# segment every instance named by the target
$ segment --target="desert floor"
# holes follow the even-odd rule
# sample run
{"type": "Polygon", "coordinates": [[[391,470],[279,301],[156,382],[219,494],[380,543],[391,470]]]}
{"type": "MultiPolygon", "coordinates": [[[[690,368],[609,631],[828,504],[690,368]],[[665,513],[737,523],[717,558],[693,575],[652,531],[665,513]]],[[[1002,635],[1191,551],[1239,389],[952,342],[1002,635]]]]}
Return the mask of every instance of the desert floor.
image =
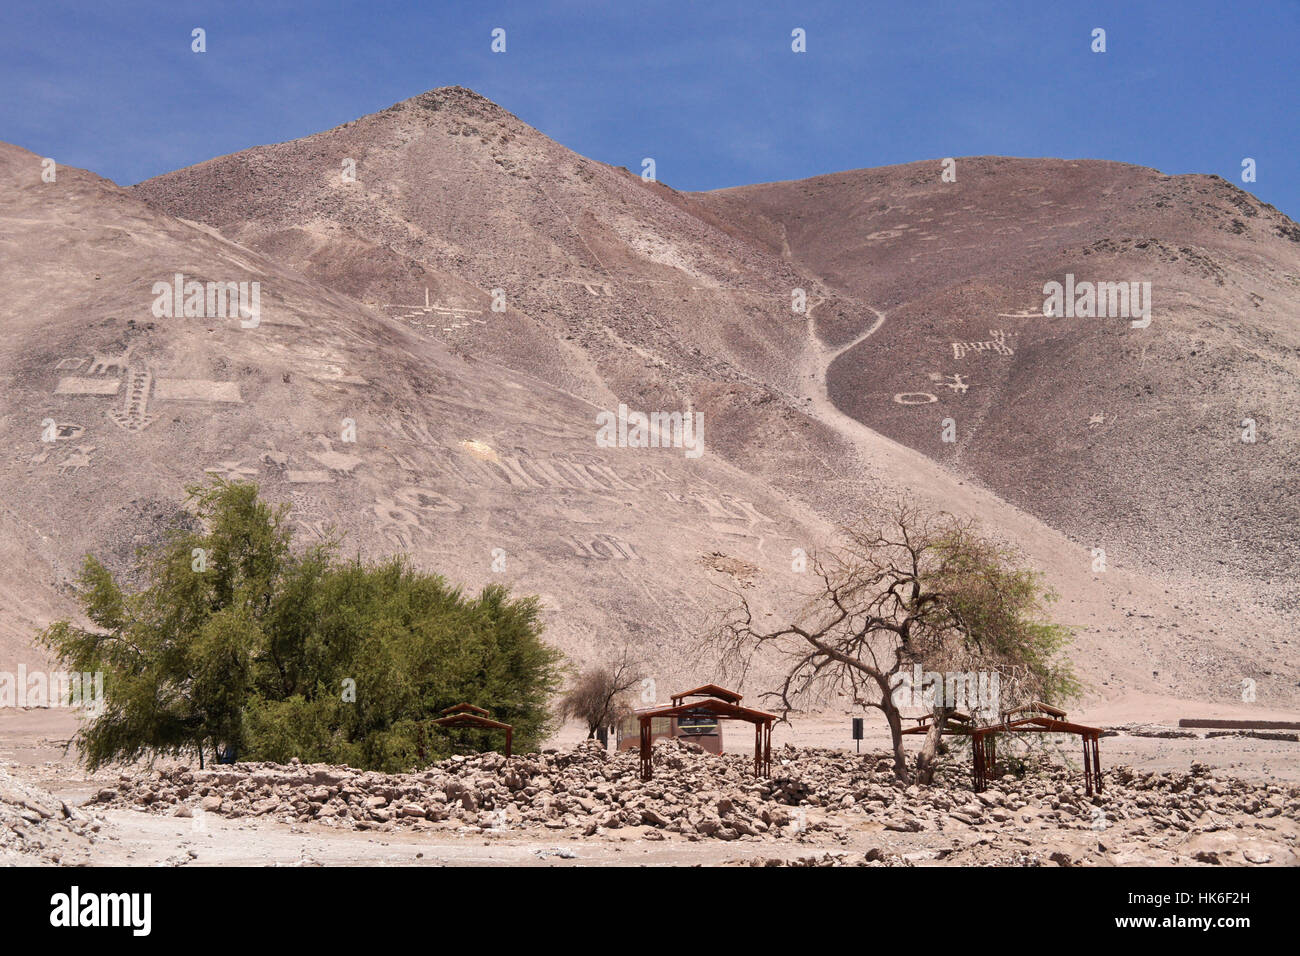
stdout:
{"type": "MultiPolygon", "coordinates": [[[[779,842],[644,840],[636,828],[600,832],[593,836],[518,829],[484,830],[446,825],[381,833],[208,814],[201,830],[192,820],[113,807],[94,808],[102,825],[90,843],[69,842],[60,862],[100,865],[704,865],[777,857],[793,859],[839,854],[855,857],[876,848],[915,864],[1012,862],[1025,857],[1045,862],[1064,852],[1074,865],[1175,864],[1206,848],[1224,855],[1224,862],[1238,862],[1245,848],[1270,853],[1275,865],[1293,858],[1300,826],[1285,817],[1260,826],[1259,842],[1248,824],[1245,829],[1166,834],[1154,839],[1118,828],[1108,834],[1033,824],[995,831],[894,832],[867,818],[831,833],[819,832],[779,842]]],[[[1265,713],[1253,708],[1199,708],[1177,701],[1131,700],[1071,715],[1072,719],[1123,730],[1101,741],[1102,770],[1125,764],[1141,771],[1185,771],[1197,761],[1250,783],[1300,783],[1300,743],[1240,737],[1174,739],[1132,734],[1175,729],[1179,716],[1296,720],[1296,715],[1265,713]]],[[[0,710],[0,768],[72,806],[81,806],[107,781],[117,780],[116,770],[88,775],[64,748],[77,726],[71,712],[55,710],[0,710]]],[[[778,762],[783,744],[853,750],[847,714],[802,715],[774,732],[774,757],[778,762]]],[[[863,753],[887,751],[888,739],[882,721],[868,717],[863,753]]],[[[582,740],[582,729],[570,724],[550,744],[564,749],[582,740]]],[[[731,734],[729,750],[753,752],[747,726],[731,734]]],[[[1064,752],[1061,757],[1077,766],[1078,756],[1064,752]]]]}

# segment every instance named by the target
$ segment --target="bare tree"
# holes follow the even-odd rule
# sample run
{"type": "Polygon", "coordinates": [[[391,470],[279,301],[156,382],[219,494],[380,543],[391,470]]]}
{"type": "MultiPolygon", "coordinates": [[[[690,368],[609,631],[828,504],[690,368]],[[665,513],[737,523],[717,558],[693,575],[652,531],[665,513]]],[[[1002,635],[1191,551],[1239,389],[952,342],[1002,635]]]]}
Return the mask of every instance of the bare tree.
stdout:
{"type": "Polygon", "coordinates": [[[629,649],[625,646],[616,659],[590,668],[579,675],[574,685],[561,699],[561,713],[564,718],[576,717],[584,721],[588,728],[588,738],[595,737],[599,728],[610,726],[631,712],[632,708],[624,695],[641,681],[640,665],[634,660],[629,649]]]}
{"type": "MultiPolygon", "coordinates": [[[[749,599],[737,591],[738,604],[716,632],[725,664],[745,674],[757,654],[777,653],[785,674],[779,689],[762,696],[778,701],[785,715],[816,693],[847,696],[857,705],[881,710],[892,735],[895,775],[909,780],[899,692],[917,664],[927,673],[950,674],[984,671],[998,674],[1001,710],[1028,698],[1061,698],[1078,692],[1068,664],[1058,660],[1058,652],[1070,639],[1070,629],[1042,620],[1054,594],[1041,587],[1039,574],[1018,566],[1016,553],[979,535],[974,522],[943,513],[929,513],[904,500],[887,512],[882,529],[866,522],[844,529],[844,544],[813,557],[811,566],[819,585],[791,622],[770,631],[757,628],[749,599]]],[[[956,707],[942,680],[932,706],[933,721],[917,759],[915,782],[931,783],[943,728],[956,707]]]]}

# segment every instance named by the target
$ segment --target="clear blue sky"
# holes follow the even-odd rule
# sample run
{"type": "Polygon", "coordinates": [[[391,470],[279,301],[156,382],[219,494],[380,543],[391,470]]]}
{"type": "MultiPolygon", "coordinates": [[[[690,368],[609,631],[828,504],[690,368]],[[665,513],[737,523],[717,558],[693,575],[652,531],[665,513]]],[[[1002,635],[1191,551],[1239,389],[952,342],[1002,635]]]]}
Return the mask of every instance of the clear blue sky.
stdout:
{"type": "Polygon", "coordinates": [[[345,3],[185,2],[2,0],[0,18],[0,139],[127,184],[211,157],[326,129],[437,86],[470,86],[567,146],[598,160],[639,170],[642,157],[654,156],[659,180],[681,189],[704,189],[941,157],[983,154],[1104,158],[1181,172],[1217,173],[1300,219],[1300,2],[1052,2],[733,2],[729,0],[494,3],[486,0],[345,3]],[[1258,161],[1258,182],[1241,183],[1242,157],[1258,161]],[[190,52],[192,28],[207,30],[207,53],[190,52]],[[1107,53],[1090,52],[1091,30],[1106,29],[1107,53]],[[790,51],[793,28],[806,29],[808,53],[790,51]],[[507,53],[492,54],[490,32],[506,29],[507,53]]]}

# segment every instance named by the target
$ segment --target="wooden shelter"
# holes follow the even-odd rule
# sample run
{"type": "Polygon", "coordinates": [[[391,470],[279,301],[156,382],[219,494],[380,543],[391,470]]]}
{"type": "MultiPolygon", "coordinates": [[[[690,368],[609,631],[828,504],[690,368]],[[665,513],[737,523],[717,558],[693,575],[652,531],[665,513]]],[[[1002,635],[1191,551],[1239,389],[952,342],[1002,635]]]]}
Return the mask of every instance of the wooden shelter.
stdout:
{"type": "Polygon", "coordinates": [[[509,724],[490,719],[490,711],[464,702],[442,710],[442,716],[431,721],[435,725],[445,727],[465,727],[469,726],[505,730],[505,754],[507,758],[511,756],[513,727],[509,724]]]}
{"type": "Polygon", "coordinates": [[[677,693],[671,696],[673,706],[680,706],[685,699],[700,697],[708,697],[720,699],[736,705],[743,699],[743,695],[714,684],[707,684],[694,689],[677,693]]]}
{"type": "Polygon", "coordinates": [[[673,705],[636,712],[640,725],[640,779],[647,781],[653,778],[651,721],[657,718],[711,716],[718,720],[739,720],[752,723],[755,727],[755,776],[770,774],[771,764],[771,726],[778,718],[772,714],[740,706],[742,695],[713,684],[672,695],[673,705]],[[687,703],[687,698],[701,698],[687,703]]]}
{"type": "MultiPolygon", "coordinates": [[[[1102,778],[1099,755],[1099,739],[1102,729],[1066,721],[1066,712],[1038,701],[1002,713],[998,723],[977,726],[969,715],[956,712],[949,716],[941,733],[964,735],[972,737],[974,786],[976,791],[986,790],[988,778],[994,773],[996,760],[996,735],[1000,733],[1067,733],[1079,736],[1083,744],[1085,788],[1088,795],[1102,792],[1102,778]]],[[[916,718],[918,726],[905,729],[901,733],[911,735],[928,733],[933,723],[933,714],[916,718]]]]}

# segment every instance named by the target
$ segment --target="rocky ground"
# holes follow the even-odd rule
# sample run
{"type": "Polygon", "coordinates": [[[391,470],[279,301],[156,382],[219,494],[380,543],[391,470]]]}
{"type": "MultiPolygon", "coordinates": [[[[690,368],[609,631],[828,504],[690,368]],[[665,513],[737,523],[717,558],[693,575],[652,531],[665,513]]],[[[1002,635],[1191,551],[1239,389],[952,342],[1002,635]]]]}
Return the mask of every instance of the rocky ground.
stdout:
{"type": "Polygon", "coordinates": [[[0,765],[0,865],[73,864],[86,862],[95,834],[101,830],[102,822],[93,815],[89,814],[37,787],[24,783],[0,765]]]}
{"type": "MultiPolygon", "coordinates": [[[[656,755],[656,778],[647,785],[637,780],[635,756],[595,753],[577,723],[560,728],[542,754],[516,757],[508,766],[492,755],[444,763],[421,773],[386,776],[336,767],[252,765],[199,770],[170,761],[87,773],[68,746],[78,722],[68,709],[0,710],[0,863],[124,865],[610,866],[615,865],[943,865],[1214,866],[1295,865],[1300,764],[1292,741],[1179,730],[1177,716],[1230,717],[1243,714],[1133,699],[1122,706],[1081,712],[1083,721],[1118,731],[1101,741],[1105,794],[1087,799],[1072,744],[1040,750],[1040,764],[1024,777],[999,782],[981,798],[970,791],[969,760],[954,750],[938,788],[898,789],[879,762],[889,746],[886,727],[868,721],[862,755],[855,754],[845,713],[806,714],[776,728],[772,779],[755,781],[744,735],[726,744],[737,752],[720,759],[671,748],[656,755]]],[[[1259,719],[1296,720],[1294,713],[1262,712],[1259,719]]],[[[1016,756],[1009,742],[998,756],[1016,756]]]]}
{"type": "Polygon", "coordinates": [[[676,741],[657,745],[655,779],[641,782],[635,753],[607,754],[593,743],[507,759],[495,754],[450,759],[419,773],[390,775],[325,765],[244,764],[203,770],[182,766],[128,772],[92,796],[87,811],[143,813],[185,819],[191,831],[203,831],[208,820],[426,836],[433,842],[482,838],[522,849],[537,841],[555,846],[531,848],[535,858],[555,861],[590,859],[599,844],[674,844],[680,859],[759,865],[898,865],[944,863],[999,865],[1212,864],[1296,864],[1300,787],[1247,782],[1195,762],[1188,772],[1139,772],[1123,766],[1107,770],[1105,793],[1086,797],[1078,774],[1064,766],[1033,762],[1023,776],[1006,776],[984,793],[972,792],[966,766],[953,760],[932,788],[896,784],[884,755],[788,747],[775,752],[771,778],[754,779],[750,758],[735,754],[718,758],[676,741]],[[711,844],[698,854],[690,844],[711,844]]]}

